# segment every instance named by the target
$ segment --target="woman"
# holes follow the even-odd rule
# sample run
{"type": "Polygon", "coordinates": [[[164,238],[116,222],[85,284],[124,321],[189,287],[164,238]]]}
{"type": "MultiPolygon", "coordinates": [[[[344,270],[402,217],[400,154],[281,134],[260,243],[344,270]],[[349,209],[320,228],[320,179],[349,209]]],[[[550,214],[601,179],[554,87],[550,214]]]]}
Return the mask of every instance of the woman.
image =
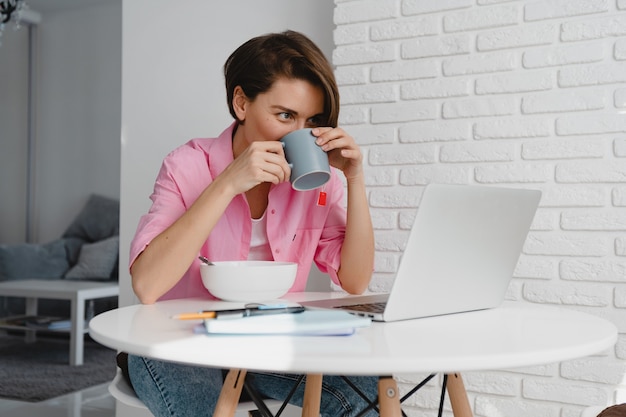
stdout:
{"type": "MultiPolygon", "coordinates": [[[[228,107],[235,121],[217,138],[192,140],[168,154],[156,179],[150,211],[142,217],[131,246],[130,263],[133,289],[142,303],[149,304],[158,300],[198,296],[207,293],[200,280],[198,254],[213,260],[257,259],[298,262],[298,272],[292,291],[304,291],[312,260],[348,293],[360,294],[368,287],[374,258],[374,239],[365,188],[361,153],[353,138],[338,126],[339,96],[331,66],[317,46],[301,33],[288,31],[253,38],[234,51],[224,65],[228,107]],[[294,191],[289,183],[290,171],[279,139],[290,131],[312,127],[318,145],[327,151],[333,171],[329,182],[320,190],[294,191]],[[344,187],[337,170],[344,174],[347,192],[344,200],[344,187]],[[325,203],[319,198],[322,191],[326,196],[325,203]]],[[[156,416],[189,416],[212,415],[222,384],[221,370],[178,365],[130,355],[129,374],[135,391],[156,416]]],[[[321,411],[324,416],[351,416],[364,406],[363,400],[338,377],[324,377],[321,411]]],[[[267,397],[281,399],[286,397],[296,376],[252,372],[256,389],[267,397]]],[[[371,398],[375,398],[377,378],[361,377],[352,379],[371,398]]],[[[291,400],[301,406],[303,391],[291,400]]]]}

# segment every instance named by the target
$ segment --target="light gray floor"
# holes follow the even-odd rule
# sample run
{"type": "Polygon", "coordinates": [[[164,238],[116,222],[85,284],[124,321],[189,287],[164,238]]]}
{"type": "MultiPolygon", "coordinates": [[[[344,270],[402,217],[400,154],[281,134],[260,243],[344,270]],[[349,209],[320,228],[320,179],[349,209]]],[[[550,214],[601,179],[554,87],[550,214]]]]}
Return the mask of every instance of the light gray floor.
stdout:
{"type": "Polygon", "coordinates": [[[114,417],[115,413],[115,402],[108,392],[107,387],[109,382],[86,389],[38,403],[23,402],[4,399],[0,399],[0,415],[4,417],[114,417]]]}
{"type": "MultiPolygon", "coordinates": [[[[4,417],[115,417],[115,401],[112,396],[108,393],[108,382],[90,388],[45,401],[34,403],[16,401],[0,398],[0,416],[4,417]]],[[[288,405],[281,415],[285,417],[295,417],[301,415],[301,409],[292,405],[288,405]]],[[[246,411],[239,411],[235,416],[248,415],[246,411]]]]}

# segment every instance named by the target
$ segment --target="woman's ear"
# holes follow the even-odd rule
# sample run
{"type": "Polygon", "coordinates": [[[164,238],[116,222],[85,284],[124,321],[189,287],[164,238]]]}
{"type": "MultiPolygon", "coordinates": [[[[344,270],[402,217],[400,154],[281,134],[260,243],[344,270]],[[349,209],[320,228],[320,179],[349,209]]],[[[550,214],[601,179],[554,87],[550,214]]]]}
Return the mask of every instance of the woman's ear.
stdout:
{"type": "Polygon", "coordinates": [[[245,121],[246,110],[247,110],[248,99],[243,90],[240,86],[236,86],[233,93],[232,105],[235,113],[239,122],[245,121]]]}

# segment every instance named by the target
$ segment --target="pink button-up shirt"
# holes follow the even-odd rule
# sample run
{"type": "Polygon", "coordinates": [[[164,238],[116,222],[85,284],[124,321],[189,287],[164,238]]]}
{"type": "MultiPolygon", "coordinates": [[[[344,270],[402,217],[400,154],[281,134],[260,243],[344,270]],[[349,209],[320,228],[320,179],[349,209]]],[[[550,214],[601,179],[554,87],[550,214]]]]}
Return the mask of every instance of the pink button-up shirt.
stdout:
{"type": "MultiPolygon", "coordinates": [[[[340,284],[336,272],[340,265],[340,253],[345,234],[346,212],[343,204],[344,186],[334,168],[330,180],[322,189],[307,191],[294,191],[288,181],[271,187],[266,211],[268,239],[274,260],[298,263],[297,277],[290,291],[304,291],[311,265],[314,260],[321,272],[327,272],[335,283],[340,284]],[[317,204],[321,190],[327,194],[325,205],[317,204]]],[[[152,240],[180,217],[194,202],[203,191],[233,160],[232,141],[234,123],[217,138],[192,140],[171,152],[164,160],[156,180],[153,193],[150,197],[153,203],[148,213],[141,217],[130,251],[130,266],[152,240]]],[[[251,214],[245,196],[241,193],[232,200],[199,252],[213,261],[246,260],[250,247],[252,228],[251,214]]],[[[188,298],[208,293],[201,281],[199,269],[200,262],[195,260],[180,281],[160,299],[188,298]]]]}

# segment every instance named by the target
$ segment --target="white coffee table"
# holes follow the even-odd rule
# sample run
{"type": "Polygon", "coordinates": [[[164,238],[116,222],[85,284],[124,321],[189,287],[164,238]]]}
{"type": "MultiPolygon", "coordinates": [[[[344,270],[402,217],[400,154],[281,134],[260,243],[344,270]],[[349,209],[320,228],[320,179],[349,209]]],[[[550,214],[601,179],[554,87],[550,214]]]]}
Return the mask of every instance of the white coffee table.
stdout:
{"type": "MultiPolygon", "coordinates": [[[[70,365],[83,365],[84,334],[87,330],[85,324],[85,301],[117,296],[119,295],[119,286],[117,282],[74,281],[61,279],[57,280],[32,280],[23,280],[0,282],[0,296],[22,297],[26,299],[26,316],[32,316],[37,315],[37,299],[46,299],[69,300],[71,304],[70,353],[70,365]]],[[[29,328],[27,335],[27,340],[34,340],[35,332],[29,328]]],[[[5,327],[15,327],[13,326],[1,326],[5,327]]]]}

